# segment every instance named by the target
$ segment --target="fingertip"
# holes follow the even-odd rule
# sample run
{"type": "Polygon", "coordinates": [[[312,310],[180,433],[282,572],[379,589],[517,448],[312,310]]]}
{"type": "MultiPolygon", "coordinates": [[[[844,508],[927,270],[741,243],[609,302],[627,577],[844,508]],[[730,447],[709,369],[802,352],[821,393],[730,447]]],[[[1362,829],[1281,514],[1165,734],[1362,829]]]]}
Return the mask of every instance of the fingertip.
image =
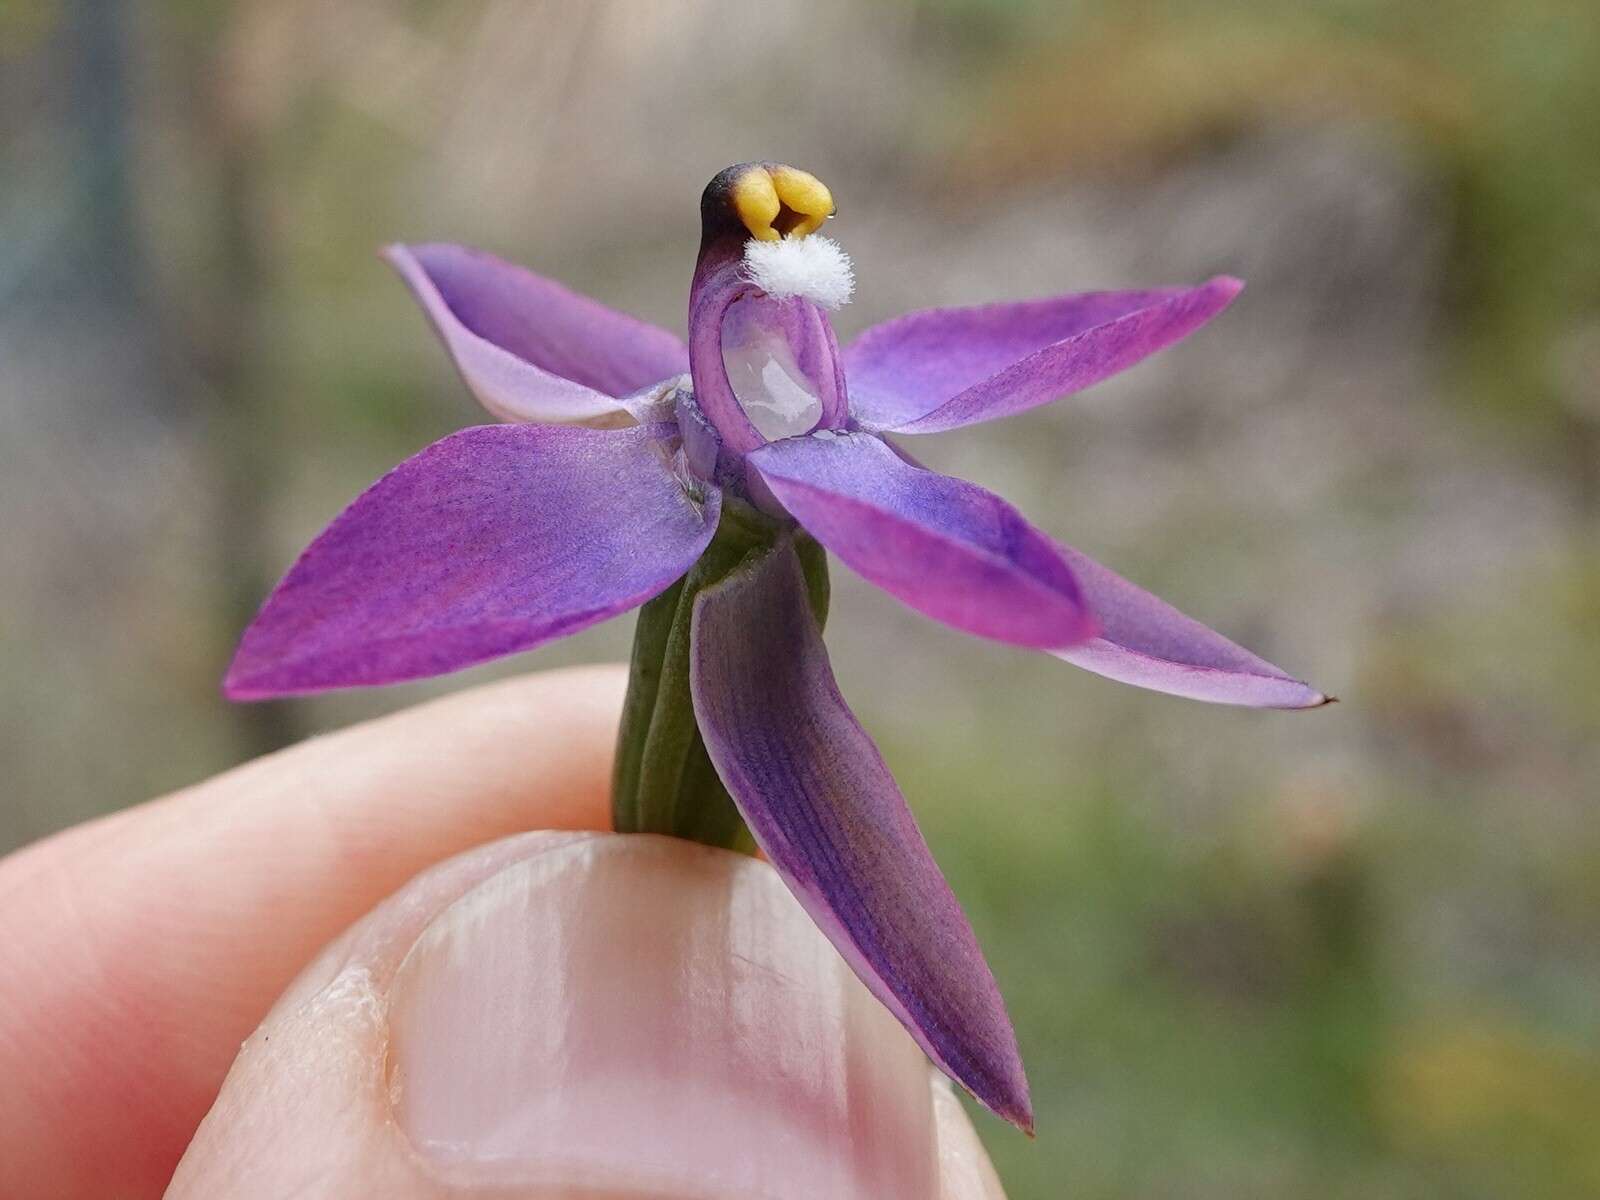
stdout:
{"type": "Polygon", "coordinates": [[[0,1153],[21,1179],[83,1177],[82,1195],[160,1184],[207,1109],[243,1040],[298,970],[336,934],[419,871],[466,848],[530,828],[609,829],[609,775],[626,675],[620,666],[602,666],[524,676],[454,695],[296,745],[165,798],[54,836],[0,863],[0,976],[27,981],[27,1004],[0,1004],[0,1078],[26,1078],[27,1090],[0,1088],[0,1153]]]}
{"type": "MultiPolygon", "coordinates": [[[[938,1195],[942,1146],[926,1058],[832,950],[770,867],[744,856],[648,834],[534,833],[482,846],[424,873],[359,923],[300,978],[245,1047],[175,1177],[172,1197],[294,1195],[310,1172],[322,1194],[384,1194],[395,1198],[482,1195],[631,1195],[919,1200],[938,1195]]],[[[951,1143],[950,1163],[978,1181],[970,1143],[951,1143]]],[[[950,1200],[991,1196],[964,1185],[950,1200]]]]}

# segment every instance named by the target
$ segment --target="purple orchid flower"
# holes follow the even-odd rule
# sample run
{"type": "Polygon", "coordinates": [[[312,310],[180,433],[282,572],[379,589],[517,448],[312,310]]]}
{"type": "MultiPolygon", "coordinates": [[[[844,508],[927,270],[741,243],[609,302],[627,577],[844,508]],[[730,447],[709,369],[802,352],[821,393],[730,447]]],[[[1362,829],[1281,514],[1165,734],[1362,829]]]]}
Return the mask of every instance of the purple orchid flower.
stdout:
{"type": "Polygon", "coordinates": [[[821,638],[820,546],[914,609],[973,634],[1049,653],[1110,678],[1190,698],[1257,707],[1310,708],[1328,698],[1049,536],[988,490],[919,467],[885,436],[942,431],[1019,413],[1103,380],[1194,331],[1228,306],[1242,284],[1222,276],[1196,287],[1078,294],[1016,303],[916,312],[869,329],[841,351],[825,311],[848,300],[853,281],[843,251],[815,232],[835,208],[827,188],[804,171],[766,162],[729,167],[702,196],[703,239],[689,298],[688,342],[483,253],[451,245],[392,246],[387,253],[437,329],[470,389],[503,424],[468,428],[411,457],[361,495],[299,558],[245,634],[224,686],[233,699],[254,699],[419,679],[530,648],[647,603],[636,642],[633,704],[659,724],[617,768],[632,779],[665,753],[674,779],[692,779],[697,746],[713,768],[695,787],[726,790],[756,842],[843,956],[940,1066],[1000,1116],[1031,1128],[1027,1083],[1004,1005],[972,932],[882,758],[839,694],[821,638]],[[673,670],[682,674],[688,726],[660,719],[673,670]],[[653,658],[640,659],[650,612],[668,614],[653,658]],[[723,555],[723,530],[744,529],[723,555]]]}

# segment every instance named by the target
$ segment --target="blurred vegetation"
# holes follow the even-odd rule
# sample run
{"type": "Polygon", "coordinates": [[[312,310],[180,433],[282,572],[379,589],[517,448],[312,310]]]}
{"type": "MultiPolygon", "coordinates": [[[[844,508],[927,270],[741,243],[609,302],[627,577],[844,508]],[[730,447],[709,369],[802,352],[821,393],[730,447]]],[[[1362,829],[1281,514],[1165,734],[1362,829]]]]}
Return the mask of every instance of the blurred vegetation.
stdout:
{"type": "MultiPolygon", "coordinates": [[[[1593,145],[1600,144],[1600,21],[1587,0],[1485,0],[1437,5],[1360,0],[1299,5],[1244,2],[1202,6],[1141,0],[1130,4],[1080,4],[1074,20],[1062,23],[1055,5],[1023,5],[1004,26],[1016,52],[1004,64],[964,165],[975,172],[1050,175],[1072,170],[1126,170],[1188,153],[1268,119],[1360,118],[1392,126],[1409,141],[1449,195],[1455,216],[1447,288],[1455,364],[1448,381],[1462,403],[1522,436],[1569,441],[1574,479],[1589,507],[1600,504],[1600,416],[1592,408],[1592,380],[1600,365],[1591,318],[1600,298],[1592,248],[1600,242],[1593,145]],[[1008,136],[991,136],[996,113],[1008,136]]],[[[978,1],[970,10],[985,14],[1007,8],[978,1]]]]}
{"type": "MultiPolygon", "coordinates": [[[[829,637],[841,683],[888,756],[976,925],[1014,1012],[1038,1102],[1037,1142],[980,1119],[1012,1197],[1593,1197],[1600,1188],[1600,575],[1600,16],[1591,0],[1179,4],[1154,0],[908,0],[786,8],[704,0],[648,4],[263,0],[0,0],[0,677],[0,849],[198,777],[281,741],[463,684],[460,679],[304,704],[227,709],[215,687],[233,638],[270,581],[340,504],[393,461],[476,416],[423,325],[371,252],[390,239],[478,242],[657,322],[680,326],[700,185],[727,161],[771,155],[813,168],[833,185],[863,285],[841,333],[910,306],[1241,272],[1252,286],[1224,320],[1146,367],[1053,410],[925,446],[929,461],[1004,492],[1046,526],[1343,697],[1336,710],[1303,716],[1225,712],[1115,688],[1043,660],[953,638],[870,594],[842,573],[829,637]]],[[[468,678],[624,653],[627,621],[468,678]]]]}

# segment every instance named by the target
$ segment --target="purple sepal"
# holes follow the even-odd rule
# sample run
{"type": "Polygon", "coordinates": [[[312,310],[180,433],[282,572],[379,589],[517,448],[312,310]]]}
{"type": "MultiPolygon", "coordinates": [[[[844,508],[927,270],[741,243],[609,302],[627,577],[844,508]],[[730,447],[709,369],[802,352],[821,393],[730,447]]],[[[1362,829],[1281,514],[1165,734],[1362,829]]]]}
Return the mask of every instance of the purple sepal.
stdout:
{"type": "Polygon", "coordinates": [[[770,862],[867,987],[894,1013],[936,1063],[998,1115],[1026,1129],[1033,1123],[1027,1084],[1011,1025],[998,989],[962,910],[950,891],[876,747],[850,712],[836,686],[794,551],[787,539],[697,599],[692,630],[691,686],[696,716],[713,764],[770,862]]]}
{"type": "Polygon", "coordinates": [[[675,427],[664,424],[611,430],[537,424],[472,427],[445,438],[398,466],[355,500],[304,552],[247,629],[224,683],[225,694],[234,699],[255,699],[409,680],[449,672],[552,640],[633,608],[666,588],[697,560],[717,526],[721,493],[709,487],[694,501],[675,469],[675,427]]]}
{"type": "Polygon", "coordinates": [[[1100,636],[1072,647],[1051,651],[1063,660],[1118,681],[1192,699],[1260,708],[1301,709],[1329,703],[1328,697],[1128,581],[1082,553],[1058,544],[1102,628],[1100,636]]]}
{"type": "Polygon", "coordinates": [[[663,329],[618,312],[525,269],[478,250],[452,244],[390,245],[383,253],[409,286],[448,348],[469,388],[492,414],[506,421],[558,423],[622,417],[630,409],[617,401],[689,369],[684,342],[663,329]]]}
{"type": "Polygon", "coordinates": [[[844,350],[853,417],[859,427],[875,431],[931,433],[1019,413],[1087,387],[1132,366],[1153,353],[1189,335],[1227,307],[1244,285],[1237,279],[1219,276],[1198,287],[1076,294],[1034,301],[927,310],[902,316],[866,330],[844,350]]]}
{"type": "Polygon", "coordinates": [[[880,439],[867,433],[823,433],[771,443],[752,452],[747,459],[788,512],[814,537],[858,573],[919,611],[964,631],[1010,643],[1046,649],[1075,644],[1099,631],[1069,566],[1053,542],[1004,501],[980,487],[908,464],[880,439]]]}

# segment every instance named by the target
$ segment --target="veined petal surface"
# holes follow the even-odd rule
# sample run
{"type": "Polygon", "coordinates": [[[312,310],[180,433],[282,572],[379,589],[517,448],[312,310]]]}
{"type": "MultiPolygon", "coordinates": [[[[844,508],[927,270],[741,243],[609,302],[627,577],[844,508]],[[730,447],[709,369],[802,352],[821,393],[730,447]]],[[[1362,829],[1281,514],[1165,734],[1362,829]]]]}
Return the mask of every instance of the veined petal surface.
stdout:
{"type": "Polygon", "coordinates": [[[569,426],[503,425],[470,428],[445,438],[398,466],[354,501],[303,553],[246,631],[224,685],[234,699],[255,699],[406,680],[440,674],[538,645],[626,611],[662,591],[689,568],[709,542],[717,523],[721,496],[711,489],[696,503],[667,463],[663,445],[675,427],[662,424],[607,431],[569,426]]]}
{"type": "Polygon", "coordinates": [[[457,245],[437,243],[386,247],[385,256],[401,275],[445,343],[470,389],[490,412],[506,421],[559,423],[623,417],[628,409],[617,400],[689,370],[684,343],[668,331],[611,309],[539,275],[484,252],[457,245]]]}
{"type": "Polygon", "coordinates": [[[1121,682],[1192,699],[1251,707],[1297,709],[1327,704],[1328,697],[1070,547],[1057,546],[1069,564],[1102,628],[1099,637],[1051,652],[1070,663],[1121,682]]]}
{"type": "Polygon", "coordinates": [[[1050,650],[1091,637],[1097,629],[1070,567],[1053,542],[1004,501],[978,486],[909,464],[875,435],[827,431],[767,444],[746,457],[779,501],[816,539],[858,573],[919,611],[964,631],[1010,643],[1050,650]]]}
{"type": "Polygon", "coordinates": [[[972,932],[876,747],[849,711],[834,680],[792,545],[785,540],[701,595],[696,603],[692,631],[691,685],[696,715],[710,757],[761,848],[808,912],[863,981],[903,1023],[936,1063],[1000,1116],[1026,1128],[1032,1120],[1026,1080],[1005,1006],[972,932]]]}
{"type": "Polygon", "coordinates": [[[1225,308],[1244,286],[1235,278],[1217,277],[1197,287],[1081,293],[1040,300],[918,311],[867,329],[844,350],[853,418],[862,429],[905,433],[931,433],[1012,415],[1078,391],[1124,370],[1195,331],[1225,308]]]}

